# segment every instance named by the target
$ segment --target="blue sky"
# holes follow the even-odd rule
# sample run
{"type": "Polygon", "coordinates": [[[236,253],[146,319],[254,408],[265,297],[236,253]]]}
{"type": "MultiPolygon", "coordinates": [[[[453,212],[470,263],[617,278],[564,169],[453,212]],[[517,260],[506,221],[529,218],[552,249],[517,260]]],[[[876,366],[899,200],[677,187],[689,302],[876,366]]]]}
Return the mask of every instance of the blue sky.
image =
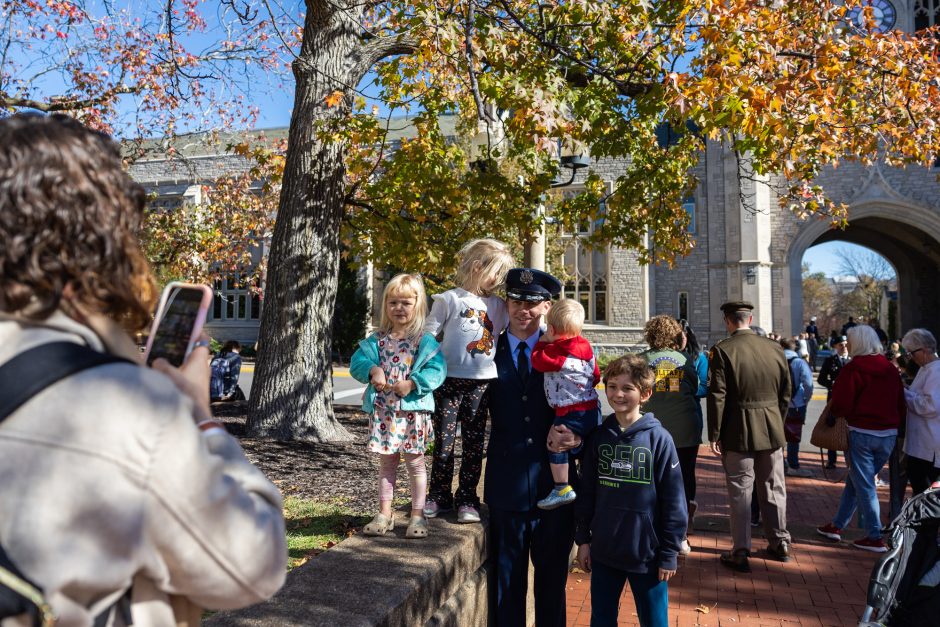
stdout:
{"type": "Polygon", "coordinates": [[[809,263],[811,272],[821,272],[830,277],[842,274],[839,270],[839,261],[838,254],[840,250],[858,251],[871,252],[871,249],[856,245],[843,242],[829,242],[808,248],[803,257],[803,263],[809,263]]]}

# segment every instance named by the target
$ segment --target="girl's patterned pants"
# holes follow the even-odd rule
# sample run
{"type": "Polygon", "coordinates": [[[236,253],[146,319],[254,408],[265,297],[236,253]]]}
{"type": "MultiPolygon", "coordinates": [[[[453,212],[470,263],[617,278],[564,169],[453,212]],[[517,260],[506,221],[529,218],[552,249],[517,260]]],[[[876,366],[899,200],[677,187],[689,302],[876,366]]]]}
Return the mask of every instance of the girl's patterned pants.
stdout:
{"type": "Polygon", "coordinates": [[[488,391],[490,380],[465,379],[448,377],[434,393],[435,409],[432,419],[435,436],[432,468],[428,499],[435,501],[443,510],[466,505],[479,508],[480,502],[476,492],[481,474],[487,412],[488,391]],[[456,431],[458,422],[461,426],[462,448],[462,457],[456,494],[452,493],[456,431]]]}

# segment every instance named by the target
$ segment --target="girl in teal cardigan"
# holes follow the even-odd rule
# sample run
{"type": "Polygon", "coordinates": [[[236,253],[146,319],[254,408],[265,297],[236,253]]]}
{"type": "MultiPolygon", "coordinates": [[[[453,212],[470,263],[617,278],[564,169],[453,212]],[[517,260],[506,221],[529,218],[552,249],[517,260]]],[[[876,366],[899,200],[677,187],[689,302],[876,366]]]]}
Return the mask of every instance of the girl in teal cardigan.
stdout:
{"type": "Polygon", "coordinates": [[[433,441],[432,415],[434,408],[433,390],[442,384],[446,376],[446,362],[436,339],[423,331],[427,308],[427,299],[421,278],[417,275],[401,274],[393,278],[385,287],[379,329],[360,343],[351,360],[350,373],[356,380],[368,384],[363,400],[362,409],[372,415],[369,449],[380,455],[379,498],[379,512],[363,531],[366,535],[383,535],[395,527],[392,505],[397,467],[403,453],[409,474],[412,499],[411,518],[405,534],[410,539],[427,537],[428,525],[423,513],[427,483],[427,474],[424,455],[428,443],[433,441]]]}

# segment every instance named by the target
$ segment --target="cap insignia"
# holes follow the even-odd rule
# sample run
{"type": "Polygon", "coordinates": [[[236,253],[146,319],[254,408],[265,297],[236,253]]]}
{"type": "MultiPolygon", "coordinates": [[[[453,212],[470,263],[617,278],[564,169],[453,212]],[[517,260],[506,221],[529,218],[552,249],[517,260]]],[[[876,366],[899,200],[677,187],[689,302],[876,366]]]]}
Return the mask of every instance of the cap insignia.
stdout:
{"type": "Polygon", "coordinates": [[[520,274],[520,282],[527,285],[533,283],[535,277],[531,271],[527,270],[523,270],[520,274]]]}

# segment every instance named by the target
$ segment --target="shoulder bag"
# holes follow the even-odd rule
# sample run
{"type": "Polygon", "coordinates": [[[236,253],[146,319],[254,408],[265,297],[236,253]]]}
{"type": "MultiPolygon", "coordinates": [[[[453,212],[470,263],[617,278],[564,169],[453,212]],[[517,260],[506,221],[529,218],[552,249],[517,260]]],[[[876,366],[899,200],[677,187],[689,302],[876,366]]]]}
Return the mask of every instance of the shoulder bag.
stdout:
{"type": "Polygon", "coordinates": [[[845,417],[836,417],[834,425],[830,427],[826,422],[831,412],[831,402],[826,405],[821,413],[817,422],[812,432],[810,440],[812,445],[817,446],[823,449],[842,451],[848,451],[848,440],[849,428],[845,417]]]}

